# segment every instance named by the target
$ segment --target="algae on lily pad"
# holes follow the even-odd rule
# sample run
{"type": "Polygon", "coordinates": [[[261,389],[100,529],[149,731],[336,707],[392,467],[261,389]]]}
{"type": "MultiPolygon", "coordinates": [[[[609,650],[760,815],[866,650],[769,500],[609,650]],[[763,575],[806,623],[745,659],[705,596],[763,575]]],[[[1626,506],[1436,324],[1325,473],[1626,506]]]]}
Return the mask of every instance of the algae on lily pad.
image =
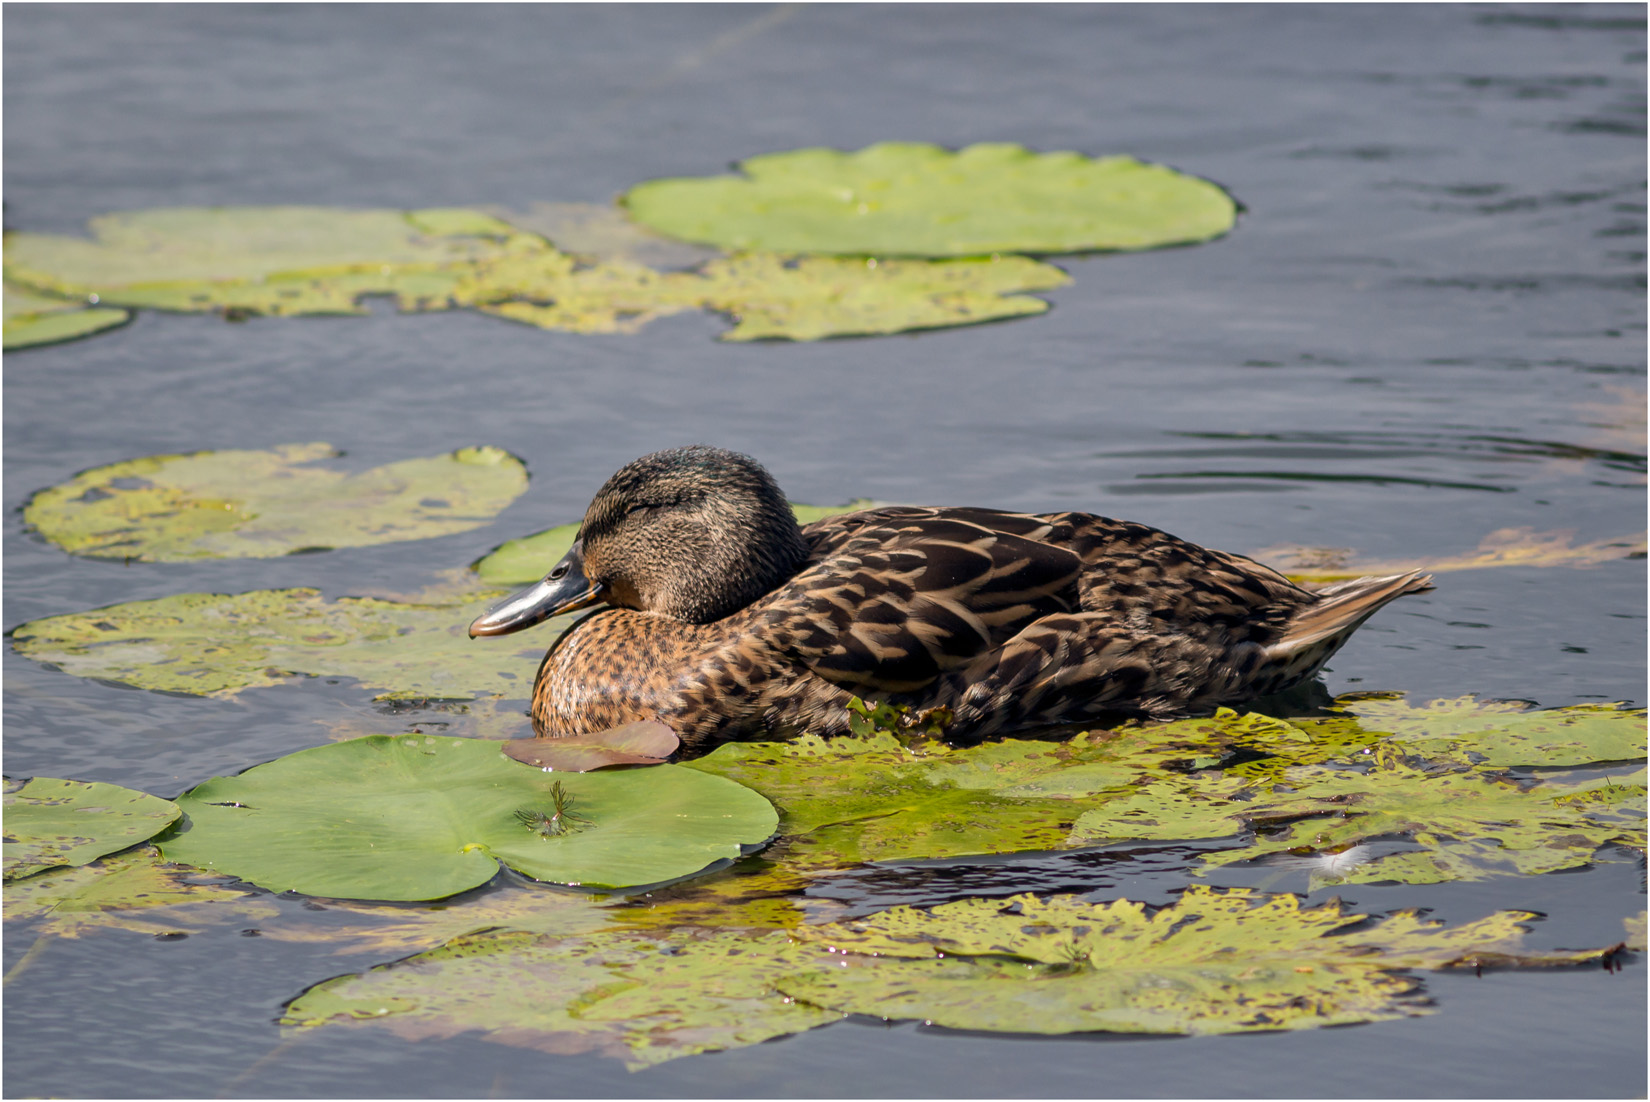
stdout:
{"type": "Polygon", "coordinates": [[[19,232],[6,235],[5,278],[69,298],[96,295],[103,304],[191,312],[222,312],[229,315],[366,314],[358,300],[365,294],[396,294],[403,309],[446,309],[454,283],[477,260],[554,252],[544,240],[477,211],[455,208],[406,211],[279,206],[257,207],[166,208],[107,214],[90,220],[91,238],[19,232]]]}
{"type": "Polygon", "coordinates": [[[770,837],[778,818],[766,799],[735,783],[671,765],[624,771],[548,775],[505,758],[497,742],[409,735],[372,736],[297,752],[234,777],[210,779],[178,799],[189,826],[160,844],[166,858],[228,873],[272,890],[361,899],[418,900],[442,898],[488,882],[502,863],[534,879],[596,887],[643,885],[689,875],[770,837]],[[564,792],[575,800],[583,824],[557,835],[535,829],[531,816],[560,806],[564,792]]]}
{"type": "Polygon", "coordinates": [[[109,784],[37,777],[24,782],[7,779],[4,788],[4,876],[8,881],[60,866],[78,866],[145,841],[175,821],[181,815],[177,804],[145,793],[109,784]]]}
{"type": "Polygon", "coordinates": [[[673,237],[738,250],[878,256],[980,256],[993,253],[1063,253],[1096,250],[1134,250],[1209,240],[1232,229],[1237,205],[1221,188],[1207,181],[1125,156],[1093,158],[1074,152],[1035,153],[1012,143],[981,143],[955,151],[927,143],[883,142],[852,153],[816,148],[751,157],[738,165],[744,174],[655,180],[633,187],[621,200],[636,221],[673,237]]]}
{"type": "Polygon", "coordinates": [[[326,443],[281,445],[269,450],[235,450],[143,457],[85,471],[68,481],[35,494],[25,507],[24,521],[67,552],[86,556],[141,561],[181,561],[206,558],[274,557],[302,551],[362,546],[433,537],[469,530],[487,523],[526,489],[528,475],[520,460],[495,446],[466,447],[444,455],[405,460],[352,475],[314,465],[341,454],[326,443]]]}
{"type": "Polygon", "coordinates": [[[1192,887],[1173,905],[1152,909],[1126,899],[1092,905],[1072,896],[961,900],[925,911],[901,908],[845,923],[800,928],[798,935],[848,954],[880,954],[868,960],[850,956],[842,968],[781,980],[781,991],[818,1006],[891,1018],[913,1018],[953,1028],[1016,1032],[1226,1033],[1323,1027],[1430,1013],[1414,979],[1397,973],[1406,969],[1496,965],[1563,966],[1599,961],[1611,950],[1541,954],[1524,951],[1520,923],[1537,916],[1507,911],[1454,929],[1403,911],[1373,926],[1335,901],[1303,909],[1294,896],[1192,887]]]}
{"type": "MultiPolygon", "coordinates": [[[[144,689],[204,695],[230,694],[249,687],[275,684],[299,675],[354,678],[387,697],[469,699],[481,693],[525,699],[549,635],[499,648],[477,647],[467,636],[467,624],[503,594],[497,591],[457,594],[442,602],[415,603],[348,597],[329,602],[315,589],[284,589],[233,594],[187,594],[129,603],[25,623],[12,632],[17,653],[75,675],[119,682],[144,689]]],[[[573,617],[563,617],[551,624],[564,630],[573,617]]]]}
{"type": "MultiPolygon", "coordinates": [[[[485,584],[500,586],[524,586],[540,581],[569,549],[577,536],[581,524],[572,522],[505,542],[470,566],[485,584]]],[[[800,525],[806,525],[831,516],[875,507],[878,503],[865,499],[856,499],[846,504],[835,506],[818,506],[790,503],[800,525]]]]}
{"type": "Polygon", "coordinates": [[[591,1051],[623,1060],[632,1070],[682,1056],[749,1045],[840,1019],[841,1014],[794,1002],[774,990],[781,976],[825,965],[828,955],[814,947],[794,944],[784,933],[751,936],[703,928],[686,927],[659,933],[618,930],[546,935],[517,930],[498,930],[460,937],[435,950],[311,987],[288,1006],[281,1024],[306,1029],[331,1023],[369,1025],[419,1040],[479,1031],[486,1040],[562,1054],[591,1051]]]}
{"type": "Polygon", "coordinates": [[[6,282],[3,292],[3,345],[6,351],[76,339],[126,323],[132,317],[127,310],[96,305],[84,298],[67,299],[46,295],[6,282]]]}

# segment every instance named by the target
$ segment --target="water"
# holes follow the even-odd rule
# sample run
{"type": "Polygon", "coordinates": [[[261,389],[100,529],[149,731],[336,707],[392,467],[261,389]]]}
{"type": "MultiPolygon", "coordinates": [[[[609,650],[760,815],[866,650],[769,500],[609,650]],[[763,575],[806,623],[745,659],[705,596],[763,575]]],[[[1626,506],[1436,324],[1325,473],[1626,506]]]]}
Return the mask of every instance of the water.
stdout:
{"type": "MultiPolygon", "coordinates": [[[[416,588],[510,537],[575,518],[606,474],[639,453],[699,440],[753,453],[798,501],[880,500],[1105,511],[1240,553],[1283,544],[1348,547],[1376,559],[1458,556],[1497,528],[1574,529],[1578,542],[1632,536],[1643,529],[1644,12],[1637,6],[657,6],[42,6],[6,10],[5,224],[68,233],[103,211],[183,204],[303,203],[402,207],[600,201],[647,177],[710,173],[741,157],[814,144],[851,149],[886,138],[1132,153],[1220,181],[1248,208],[1234,234],[1208,246],[1073,260],[1048,316],[974,329],[804,345],[719,345],[720,319],[682,315],[628,337],[557,335],[468,314],[245,321],[144,314],[120,332],[5,357],[5,624],[175,592],[318,584],[329,596],[416,588]],[[311,440],[344,447],[352,469],[486,441],[525,457],[532,487],[490,527],[435,540],[276,560],[133,566],[73,559],[21,531],[28,494],[85,468],[137,455],[311,440]]],[[[410,1043],[373,1030],[322,1031],[284,1049],[272,1020],[304,986],[369,963],[219,928],[170,942],[119,931],[54,943],[6,993],[7,1095],[661,1095],[1618,1096],[1644,1093],[1645,970],[1428,977],[1438,1015],[1353,1029],[1212,1039],[1000,1038],[862,1021],[632,1074],[596,1056],[552,1056],[474,1040],[410,1043]]],[[[1421,700],[1470,692],[1558,704],[1644,698],[1644,563],[1621,559],[1587,570],[1518,567],[1455,573],[1379,615],[1332,662],[1327,690],[1402,689],[1421,700]]],[[[360,689],[319,680],[212,701],[144,693],[54,673],[5,653],[6,773],[112,781],[170,796],[206,777],[326,741],[326,722],[381,717],[360,689]]],[[[1549,913],[1532,938],[1573,946],[1608,943],[1644,904],[1642,865],[1607,854],[1588,872],[1467,885],[1343,890],[1364,909],[1422,905],[1455,922],[1515,906],[1549,913]]],[[[827,890],[821,906],[923,902],[986,884],[1166,899],[1185,856],[1145,853],[1012,859],[949,869],[868,870],[827,890]]],[[[4,945],[8,968],[28,946],[16,935],[4,945]]]]}

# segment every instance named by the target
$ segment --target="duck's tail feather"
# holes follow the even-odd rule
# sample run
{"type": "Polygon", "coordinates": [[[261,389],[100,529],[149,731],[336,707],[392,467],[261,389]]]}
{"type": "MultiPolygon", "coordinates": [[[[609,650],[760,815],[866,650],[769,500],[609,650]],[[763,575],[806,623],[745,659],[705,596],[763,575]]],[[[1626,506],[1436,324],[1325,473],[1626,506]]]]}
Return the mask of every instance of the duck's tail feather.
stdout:
{"type": "Polygon", "coordinates": [[[1281,637],[1267,647],[1267,657],[1274,660],[1286,660],[1329,643],[1332,651],[1371,615],[1399,596],[1433,589],[1430,575],[1420,571],[1411,571],[1403,574],[1360,578],[1333,584],[1316,591],[1320,600],[1302,610],[1287,623],[1281,637]]]}

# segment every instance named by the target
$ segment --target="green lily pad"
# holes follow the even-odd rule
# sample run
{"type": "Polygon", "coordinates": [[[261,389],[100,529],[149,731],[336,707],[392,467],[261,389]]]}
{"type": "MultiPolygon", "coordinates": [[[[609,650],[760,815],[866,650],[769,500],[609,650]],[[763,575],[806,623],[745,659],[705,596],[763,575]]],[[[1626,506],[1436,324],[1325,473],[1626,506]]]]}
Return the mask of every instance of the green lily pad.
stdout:
{"type": "Polygon", "coordinates": [[[634,1069],[677,1057],[742,1046],[838,1020],[843,1015],[792,1002],[773,989],[780,976],[823,964],[827,955],[814,947],[794,945],[783,933],[753,936],[701,928],[685,928],[658,934],[619,929],[572,937],[499,930],[461,937],[436,950],[312,987],[288,1006],[281,1024],[303,1028],[335,1023],[379,1024],[413,1040],[479,1031],[486,1040],[560,1053],[592,1051],[618,1058],[634,1069]]]}
{"type": "Polygon", "coordinates": [[[740,785],[676,767],[549,776],[504,758],[496,742],[415,736],[372,736],[301,751],[231,778],[213,778],[180,797],[178,804],[190,818],[187,830],[160,843],[167,859],[222,871],[275,891],[364,899],[417,900],[441,898],[487,883],[501,862],[534,879],[597,887],[632,886],[685,876],[740,853],[741,845],[766,841],[777,819],[769,802],[740,785]],[[553,783],[575,798],[585,824],[553,837],[540,832],[518,815],[559,806],[553,783]]]}
{"type": "Polygon", "coordinates": [[[461,594],[439,602],[419,603],[352,597],[327,603],[316,589],[254,590],[243,594],[183,594],[28,622],[13,631],[13,643],[18,653],[78,676],[114,681],[144,689],[204,695],[229,695],[249,687],[277,684],[296,676],[350,677],[388,697],[466,699],[482,694],[526,698],[546,642],[573,621],[569,616],[551,622],[551,633],[504,648],[478,647],[467,636],[467,624],[503,594],[497,591],[461,594]]]}
{"type": "Polygon", "coordinates": [[[367,294],[396,294],[403,309],[443,309],[457,281],[479,260],[554,252],[544,240],[480,212],[456,208],[407,211],[293,207],[170,208],[109,214],[90,220],[93,239],[21,232],[6,235],[5,278],[72,299],[96,295],[103,304],[191,312],[223,312],[232,317],[321,313],[364,314],[358,299],[367,294]]]}
{"type": "Polygon", "coordinates": [[[353,475],[312,465],[341,454],[326,443],[281,445],[271,450],[237,450],[145,457],[96,468],[34,495],[24,509],[25,522],[63,549],[82,556],[142,561],[183,561],[206,558],[274,557],[299,552],[429,538],[473,529],[487,523],[526,489],[528,475],[522,462],[497,447],[467,447],[445,455],[401,461],[353,475]]]}
{"type": "MultiPolygon", "coordinates": [[[[488,585],[504,587],[530,584],[539,581],[567,551],[576,538],[580,525],[574,522],[505,542],[469,567],[488,585]]],[[[816,506],[793,503],[791,507],[801,525],[839,514],[874,507],[876,503],[862,498],[839,506],[816,506]]]]}
{"type": "Polygon", "coordinates": [[[995,253],[1063,253],[1094,250],[1134,250],[1209,240],[1232,229],[1237,206],[1225,192],[1210,182],[1124,156],[1093,158],[1071,152],[1037,154],[1011,143],[980,143],[954,152],[927,143],[884,142],[850,153],[818,148],[752,157],[738,166],[745,174],[656,180],[633,187],[621,200],[636,221],[673,237],[738,250],[883,256],[977,256],[995,253]]]}
{"type": "Polygon", "coordinates": [[[4,304],[3,344],[5,351],[72,340],[124,324],[132,317],[128,310],[93,305],[83,298],[76,300],[44,295],[8,282],[4,287],[4,304]]]}
{"type": "Polygon", "coordinates": [[[1522,949],[1520,923],[1536,916],[1508,911],[1452,930],[1405,911],[1368,926],[1336,901],[1303,910],[1294,896],[1267,896],[1241,889],[1225,892],[1194,886],[1175,904],[1155,910],[1127,900],[1091,905],[1074,896],[961,901],[922,911],[903,907],[853,922],[799,928],[798,935],[855,955],[833,970],[780,980],[781,991],[818,1006],[891,1018],[914,1018],[955,1028],[1018,1032],[1224,1033],[1321,1027],[1430,1013],[1413,978],[1393,973],[1402,969],[1498,965],[1558,966],[1600,961],[1610,950],[1533,954],[1522,949]]]}
{"type": "Polygon", "coordinates": [[[60,866],[79,866],[147,840],[179,818],[179,807],[169,801],[116,785],[37,777],[26,782],[6,780],[4,792],[4,879],[11,880],[60,866]]]}

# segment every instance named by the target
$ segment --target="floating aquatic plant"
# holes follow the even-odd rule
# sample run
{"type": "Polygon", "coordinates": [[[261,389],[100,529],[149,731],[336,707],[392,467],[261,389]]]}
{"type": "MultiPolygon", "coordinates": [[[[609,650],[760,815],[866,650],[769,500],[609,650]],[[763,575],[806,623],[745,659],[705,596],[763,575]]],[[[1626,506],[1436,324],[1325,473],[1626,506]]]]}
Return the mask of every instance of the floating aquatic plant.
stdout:
{"type": "Polygon", "coordinates": [[[145,841],[178,819],[181,810],[170,801],[110,784],[37,777],[26,782],[7,779],[4,785],[4,876],[7,881],[61,866],[78,866],[145,841]]]}

